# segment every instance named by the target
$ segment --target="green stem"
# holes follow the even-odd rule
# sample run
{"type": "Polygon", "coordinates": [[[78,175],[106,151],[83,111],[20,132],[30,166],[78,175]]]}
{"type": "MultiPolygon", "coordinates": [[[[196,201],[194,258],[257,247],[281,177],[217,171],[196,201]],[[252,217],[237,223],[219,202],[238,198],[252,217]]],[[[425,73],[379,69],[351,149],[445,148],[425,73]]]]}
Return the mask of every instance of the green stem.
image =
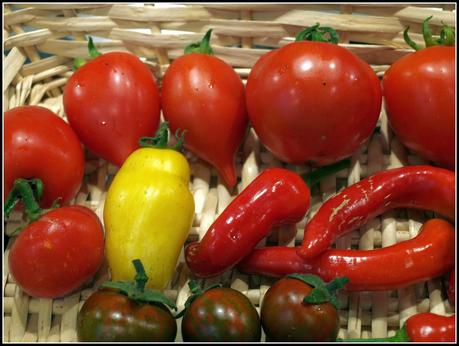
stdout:
{"type": "Polygon", "coordinates": [[[434,16],[430,16],[423,21],[422,28],[423,37],[425,42],[427,48],[428,47],[433,46],[438,44],[433,38],[429,26],[429,20],[434,16]]]}
{"type": "Polygon", "coordinates": [[[347,158],[332,164],[325,166],[320,167],[309,173],[302,175],[302,177],[306,183],[310,188],[319,182],[325,177],[336,173],[346,168],[349,168],[351,163],[351,158],[347,158]]]}
{"type": "Polygon", "coordinates": [[[315,25],[307,28],[297,34],[295,41],[305,41],[303,40],[311,41],[326,42],[336,44],[338,44],[339,38],[337,32],[333,28],[329,27],[320,27],[319,22],[315,25]]]}
{"type": "MultiPolygon", "coordinates": [[[[97,58],[98,56],[102,55],[97,49],[94,44],[92,37],[89,37],[88,40],[88,45],[87,45],[90,58],[93,59],[97,58]]],[[[79,68],[87,63],[87,60],[84,59],[80,57],[78,57],[74,59],[73,66],[74,71],[75,71],[79,68]]]]}
{"type": "MultiPolygon", "coordinates": [[[[455,28],[449,26],[443,23],[439,38],[435,39],[432,34],[429,27],[429,22],[433,16],[429,16],[423,21],[422,26],[422,30],[423,38],[425,43],[425,47],[430,47],[438,45],[447,46],[455,46],[455,28]]],[[[408,33],[409,27],[404,30],[404,39],[407,44],[412,48],[417,51],[423,49],[418,45],[409,37],[408,33]]]]}
{"type": "Polygon", "coordinates": [[[215,288],[219,288],[223,286],[220,284],[215,284],[210,286],[205,289],[201,289],[201,288],[198,282],[194,280],[189,280],[188,284],[191,294],[186,301],[184,305],[184,309],[178,313],[175,317],[175,319],[177,319],[183,316],[188,309],[192,302],[200,296],[205,292],[209,290],[215,288]]]}
{"type": "Polygon", "coordinates": [[[138,302],[156,304],[162,304],[175,310],[177,309],[176,305],[165,296],[161,291],[152,289],[146,289],[145,285],[148,280],[148,276],[146,274],[142,263],[139,258],[132,261],[136,271],[136,274],[133,281],[107,281],[101,284],[99,288],[108,288],[117,290],[120,293],[126,295],[130,299],[138,302]]]}
{"type": "Polygon", "coordinates": [[[345,286],[350,280],[346,277],[340,277],[333,279],[330,283],[325,283],[319,276],[310,274],[302,274],[294,273],[286,276],[286,277],[300,280],[309,285],[313,288],[309,295],[304,298],[304,303],[311,304],[320,304],[329,302],[337,309],[339,309],[339,305],[337,297],[337,291],[345,286]]]}
{"type": "Polygon", "coordinates": [[[212,31],[212,29],[209,29],[204,36],[202,40],[198,42],[192,43],[185,47],[184,53],[186,54],[193,53],[200,53],[209,55],[213,55],[214,54],[212,49],[210,45],[210,39],[212,31]]]}
{"type": "Polygon", "coordinates": [[[42,182],[38,179],[33,179],[29,180],[20,178],[15,180],[13,187],[5,203],[4,212],[6,217],[10,217],[9,216],[11,212],[20,200],[24,204],[25,212],[27,218],[29,222],[37,221],[43,213],[43,211],[36,200],[36,196],[40,198],[43,192],[43,186],[42,182]]]}
{"type": "Polygon", "coordinates": [[[351,338],[347,339],[338,339],[335,341],[340,342],[365,342],[363,343],[372,342],[409,342],[411,341],[408,336],[405,324],[401,329],[397,330],[395,335],[391,337],[381,338],[367,338],[355,339],[351,338]]]}
{"type": "MultiPolygon", "coordinates": [[[[168,148],[168,122],[163,122],[158,129],[154,137],[141,137],[139,140],[139,145],[142,147],[146,147],[163,149],[168,148]]],[[[180,131],[181,130],[177,129],[175,136],[177,140],[177,144],[170,149],[181,151],[184,144],[184,137],[187,130],[183,130],[180,135],[180,131]]]]}
{"type": "Polygon", "coordinates": [[[409,26],[404,30],[404,34],[403,34],[405,42],[412,48],[416,51],[420,50],[422,48],[418,45],[409,37],[408,32],[410,27],[409,26]]]}

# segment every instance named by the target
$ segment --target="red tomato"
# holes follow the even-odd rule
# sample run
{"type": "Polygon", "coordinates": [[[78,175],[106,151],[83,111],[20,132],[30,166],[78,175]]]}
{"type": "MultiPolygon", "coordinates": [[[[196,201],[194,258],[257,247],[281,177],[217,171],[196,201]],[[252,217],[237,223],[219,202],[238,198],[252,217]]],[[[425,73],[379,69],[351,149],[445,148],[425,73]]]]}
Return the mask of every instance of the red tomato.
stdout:
{"type": "Polygon", "coordinates": [[[65,109],[69,122],[85,145],[97,155],[119,167],[129,155],[139,147],[138,141],[141,136],[153,136],[159,124],[160,114],[160,102],[158,89],[153,76],[148,67],[135,56],[129,53],[119,52],[114,52],[101,55],[78,69],[69,80],[64,90],[63,100],[65,109]]]}
{"type": "Polygon", "coordinates": [[[191,53],[174,60],[166,72],[162,84],[162,104],[164,117],[169,122],[172,133],[178,129],[187,130],[185,138],[185,147],[204,160],[215,166],[223,179],[229,187],[233,187],[237,181],[235,166],[235,154],[242,143],[247,132],[248,122],[245,103],[244,86],[240,78],[230,65],[216,57],[199,53],[191,53]]]}
{"type": "Polygon", "coordinates": [[[78,138],[70,126],[63,120],[46,108],[35,106],[20,106],[12,109],[4,113],[4,146],[5,181],[4,202],[10,192],[14,182],[18,178],[40,178],[44,185],[44,190],[40,205],[45,208],[50,207],[57,198],[62,198],[62,204],[66,203],[76,195],[81,186],[84,172],[84,153],[78,138]]]}
{"type": "Polygon", "coordinates": [[[28,225],[18,236],[9,251],[9,265],[10,271],[19,286],[28,294],[35,297],[54,298],[66,295],[78,288],[95,274],[102,263],[104,252],[104,238],[102,225],[96,214],[86,207],[78,206],[71,206],[55,209],[45,214],[38,220],[28,225]]]}
{"type": "Polygon", "coordinates": [[[328,164],[349,156],[368,139],[375,127],[381,107],[381,92],[379,80],[368,64],[344,48],[331,43],[299,41],[291,43],[264,56],[256,63],[248,77],[246,95],[249,118],[262,143],[279,159],[294,164],[301,164],[308,160],[320,165],[328,164]]]}
{"type": "Polygon", "coordinates": [[[383,81],[383,90],[385,106],[390,124],[395,133],[402,143],[422,157],[450,169],[455,169],[455,123],[456,119],[455,112],[455,78],[456,74],[455,63],[455,47],[433,46],[408,55],[395,62],[386,72],[383,81]]]}

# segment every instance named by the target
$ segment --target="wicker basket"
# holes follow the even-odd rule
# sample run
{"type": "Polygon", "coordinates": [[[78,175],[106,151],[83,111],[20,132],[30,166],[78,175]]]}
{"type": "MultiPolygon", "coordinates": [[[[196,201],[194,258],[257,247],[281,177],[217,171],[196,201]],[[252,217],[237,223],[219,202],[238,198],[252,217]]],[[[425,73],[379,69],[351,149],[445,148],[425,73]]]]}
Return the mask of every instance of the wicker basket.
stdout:
{"type": "MultiPolygon", "coordinates": [[[[231,64],[244,80],[259,56],[271,49],[290,42],[298,31],[317,22],[337,28],[340,38],[340,43],[370,63],[379,77],[396,60],[411,51],[403,41],[402,33],[405,26],[410,24],[413,40],[422,42],[421,21],[432,14],[432,31],[437,35],[442,21],[455,26],[455,4],[410,5],[380,4],[231,4],[177,5],[165,9],[164,5],[118,4],[29,4],[4,5],[4,111],[23,104],[46,106],[65,119],[62,101],[63,88],[72,72],[72,58],[87,57],[86,40],[88,34],[94,37],[101,52],[117,50],[130,51],[144,59],[159,81],[171,60],[181,55],[185,45],[198,40],[209,27],[215,30],[211,41],[216,55],[231,64]]],[[[409,316],[419,312],[430,311],[446,316],[455,312],[446,297],[444,277],[393,291],[355,293],[341,292],[339,297],[343,307],[340,311],[341,328],[338,337],[391,337],[409,316]]],[[[84,301],[109,274],[105,264],[92,281],[75,294],[57,300],[32,298],[22,292],[8,272],[7,256],[11,238],[4,253],[4,341],[41,341],[68,342],[77,340],[76,329],[77,314],[84,301]]],[[[293,246],[301,241],[304,225],[326,199],[345,186],[352,184],[372,173],[397,166],[425,163],[400,144],[390,131],[383,109],[378,124],[380,131],[375,132],[367,143],[353,156],[351,168],[322,181],[318,190],[313,193],[311,208],[306,218],[297,225],[275,229],[263,243],[293,246]]],[[[337,247],[368,249],[386,246],[414,237],[428,215],[420,211],[396,210],[376,218],[360,229],[338,240],[337,247]]],[[[234,197],[219,181],[215,170],[188,152],[192,171],[191,188],[196,204],[196,214],[188,240],[200,239],[214,220],[234,197]]],[[[101,218],[107,188],[117,168],[87,153],[86,180],[74,203],[91,207],[101,218]]],[[[298,172],[307,172],[311,167],[286,165],[274,158],[260,143],[252,130],[238,155],[239,192],[268,166],[285,166],[298,172]]],[[[259,308],[263,296],[274,280],[268,278],[244,275],[234,269],[217,278],[205,281],[206,285],[221,281],[241,291],[259,308]]],[[[175,276],[165,291],[181,310],[189,292],[187,284],[190,273],[181,254],[175,276]]],[[[23,223],[22,214],[14,212],[5,224],[6,235],[23,223]]],[[[182,341],[179,331],[176,340],[182,341]]]]}

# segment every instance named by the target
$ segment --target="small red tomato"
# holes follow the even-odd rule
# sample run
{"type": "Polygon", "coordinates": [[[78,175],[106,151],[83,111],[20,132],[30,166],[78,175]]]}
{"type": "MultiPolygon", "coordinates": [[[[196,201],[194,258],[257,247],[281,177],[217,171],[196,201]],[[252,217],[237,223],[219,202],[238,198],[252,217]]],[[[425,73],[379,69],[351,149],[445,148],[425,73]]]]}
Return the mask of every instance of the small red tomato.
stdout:
{"type": "Polygon", "coordinates": [[[293,164],[299,164],[310,161],[322,166],[349,156],[355,151],[368,139],[375,127],[381,107],[381,92],[379,80],[368,64],[346,49],[332,43],[299,41],[291,43],[261,57],[252,70],[247,81],[246,96],[249,118],[254,129],[264,146],[280,159],[293,164]]]}
{"type": "Polygon", "coordinates": [[[455,136],[456,124],[455,99],[456,95],[455,86],[456,70],[455,47],[433,46],[408,55],[395,62],[386,72],[383,79],[383,90],[385,107],[390,124],[397,137],[402,143],[422,157],[450,169],[455,169],[455,136]]]}
{"type": "Polygon", "coordinates": [[[233,187],[237,181],[235,162],[235,154],[242,143],[247,132],[248,122],[246,111],[244,86],[240,78],[230,65],[217,57],[201,53],[189,53],[173,61],[165,73],[162,83],[162,106],[165,119],[169,122],[171,129],[174,133],[177,129],[187,130],[185,138],[185,147],[215,167],[229,187],[233,187]]]}
{"type": "Polygon", "coordinates": [[[306,283],[300,280],[292,278],[283,278],[274,283],[265,294],[261,307],[261,322],[268,341],[277,342],[277,341],[290,342],[304,342],[308,341],[315,342],[336,341],[339,330],[339,316],[337,310],[331,303],[311,304],[303,302],[304,298],[310,294],[313,288],[306,283]]]}
{"type": "Polygon", "coordinates": [[[55,298],[64,296],[76,290],[96,273],[102,262],[104,253],[104,237],[102,225],[96,214],[88,208],[81,206],[68,206],[49,211],[36,221],[31,223],[18,235],[9,251],[9,270],[19,286],[28,294],[35,297],[48,298],[55,298]]]}
{"type": "Polygon", "coordinates": [[[69,122],[83,143],[93,152],[104,159],[120,167],[125,159],[135,150],[139,147],[138,140],[144,136],[152,136],[159,125],[160,113],[160,105],[159,92],[152,73],[148,68],[139,58],[132,54],[123,52],[111,52],[100,56],[82,66],[74,73],[65,86],[63,98],[64,106],[69,122]]]}
{"type": "Polygon", "coordinates": [[[45,208],[50,207],[56,199],[62,198],[61,204],[65,204],[75,196],[81,187],[84,171],[84,153],[80,142],[76,134],[66,122],[51,111],[46,108],[37,106],[20,106],[12,109],[4,113],[4,153],[5,177],[4,202],[10,192],[15,180],[19,178],[29,179],[34,178],[40,179],[44,185],[43,195],[40,201],[40,205],[45,208]]]}

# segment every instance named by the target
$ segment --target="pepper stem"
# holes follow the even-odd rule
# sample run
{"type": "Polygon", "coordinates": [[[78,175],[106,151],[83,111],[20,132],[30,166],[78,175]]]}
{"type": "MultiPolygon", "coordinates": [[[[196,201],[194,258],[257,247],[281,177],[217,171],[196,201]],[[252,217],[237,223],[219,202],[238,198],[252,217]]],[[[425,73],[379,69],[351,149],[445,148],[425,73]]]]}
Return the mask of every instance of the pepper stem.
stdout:
{"type": "Polygon", "coordinates": [[[364,343],[371,342],[404,342],[409,342],[411,341],[408,336],[406,328],[406,324],[403,327],[397,330],[395,335],[391,337],[381,338],[363,338],[359,339],[355,338],[343,339],[340,338],[335,341],[339,342],[366,342],[364,343]]]}
{"type": "Polygon", "coordinates": [[[139,291],[144,292],[146,282],[148,281],[148,277],[145,272],[142,262],[138,259],[133,260],[133,262],[136,272],[135,278],[136,286],[139,290],[139,291]]]}
{"type": "Polygon", "coordinates": [[[29,222],[35,221],[40,218],[43,213],[43,211],[40,207],[36,199],[40,199],[42,195],[43,191],[43,185],[41,179],[32,179],[28,180],[21,178],[16,179],[5,203],[4,209],[4,213],[7,218],[10,214],[19,201],[23,201],[26,216],[29,222]]]}
{"type": "Polygon", "coordinates": [[[302,175],[303,179],[310,188],[319,182],[327,176],[331,175],[340,171],[346,168],[349,168],[351,163],[351,158],[347,158],[332,164],[325,166],[320,167],[309,173],[302,175]]]}
{"type": "Polygon", "coordinates": [[[329,302],[337,309],[339,309],[339,305],[336,293],[340,289],[342,289],[349,280],[347,277],[339,277],[334,279],[330,282],[326,283],[318,276],[310,274],[302,274],[294,273],[286,276],[286,277],[300,280],[309,285],[313,287],[312,291],[304,299],[304,303],[311,304],[320,304],[329,302]]]}
{"type": "MultiPolygon", "coordinates": [[[[154,137],[141,137],[139,140],[139,145],[142,147],[147,147],[163,149],[168,148],[168,137],[169,139],[168,130],[169,125],[168,122],[163,122],[158,129],[154,137]]],[[[180,135],[180,131],[181,130],[177,129],[175,136],[177,140],[177,144],[170,149],[181,151],[184,143],[184,137],[187,130],[183,130],[180,135]]]]}
{"type": "MultiPolygon", "coordinates": [[[[435,39],[432,34],[429,27],[429,22],[433,16],[428,16],[423,22],[422,26],[422,30],[423,38],[425,43],[425,47],[429,47],[438,45],[449,46],[455,46],[455,28],[451,27],[447,25],[442,22],[443,25],[438,39],[435,39]]],[[[404,39],[407,44],[412,48],[417,51],[423,48],[418,45],[410,38],[408,34],[409,26],[404,30],[404,39]]]]}
{"type": "Polygon", "coordinates": [[[203,37],[201,41],[189,44],[189,45],[185,47],[184,52],[185,54],[192,53],[200,53],[209,55],[213,55],[214,53],[210,45],[210,36],[211,38],[212,29],[209,29],[203,37]]]}
{"type": "Polygon", "coordinates": [[[337,32],[333,28],[329,27],[320,27],[319,22],[315,25],[307,28],[298,33],[294,41],[302,41],[306,40],[309,41],[326,42],[336,44],[338,44],[339,38],[337,32]],[[328,38],[324,36],[327,34],[328,38]]]}

